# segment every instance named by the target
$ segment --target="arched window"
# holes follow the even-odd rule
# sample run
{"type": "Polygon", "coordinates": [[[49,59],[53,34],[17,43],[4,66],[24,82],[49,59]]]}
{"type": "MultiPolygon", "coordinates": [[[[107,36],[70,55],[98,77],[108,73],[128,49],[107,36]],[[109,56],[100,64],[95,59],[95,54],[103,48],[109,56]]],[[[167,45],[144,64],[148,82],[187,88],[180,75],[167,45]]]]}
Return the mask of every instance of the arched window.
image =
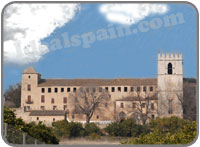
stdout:
{"type": "Polygon", "coordinates": [[[168,65],[168,74],[172,74],[173,73],[172,70],[172,64],[170,62],[168,65]]]}

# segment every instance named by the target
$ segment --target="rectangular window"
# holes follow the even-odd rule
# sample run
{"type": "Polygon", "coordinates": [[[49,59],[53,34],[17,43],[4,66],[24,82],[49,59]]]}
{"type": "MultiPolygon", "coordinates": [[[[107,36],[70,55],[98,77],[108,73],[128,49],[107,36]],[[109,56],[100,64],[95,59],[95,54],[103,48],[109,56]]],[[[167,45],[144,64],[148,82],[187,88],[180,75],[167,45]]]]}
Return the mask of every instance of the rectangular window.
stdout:
{"type": "Polygon", "coordinates": [[[51,93],[51,88],[48,88],[48,93],[51,93]]]}
{"type": "Polygon", "coordinates": [[[151,91],[153,91],[153,87],[151,85],[150,90],[151,91]]]}
{"type": "Polygon", "coordinates": [[[136,108],[136,103],[132,103],[132,108],[136,108]]]}
{"type": "Polygon", "coordinates": [[[43,94],[41,97],[41,103],[44,103],[45,101],[45,96],[43,94]]]}
{"type": "Polygon", "coordinates": [[[140,92],[140,87],[137,87],[137,92],[140,92]]]}
{"type": "Polygon", "coordinates": [[[115,92],[115,87],[112,87],[112,92],[115,92]]]}
{"type": "Polygon", "coordinates": [[[86,88],[86,92],[90,93],[89,92],[89,88],[86,88]]]}
{"type": "Polygon", "coordinates": [[[41,92],[44,93],[45,92],[45,88],[41,88],[41,92]]]}
{"type": "Polygon", "coordinates": [[[63,108],[65,111],[67,109],[67,105],[64,105],[63,108]]]}
{"type": "Polygon", "coordinates": [[[31,85],[27,85],[27,91],[31,91],[31,85]]]}
{"type": "Polygon", "coordinates": [[[26,103],[29,104],[33,104],[33,103],[31,99],[31,95],[29,95],[28,94],[26,103]]]}
{"type": "Polygon", "coordinates": [[[74,113],[73,115],[72,113],[72,119],[76,118],[75,117],[74,113]]]}
{"type": "Polygon", "coordinates": [[[97,92],[96,91],[95,87],[94,89],[93,87],[93,93],[97,92]]]}
{"type": "Polygon", "coordinates": [[[73,92],[76,92],[76,88],[73,88],[73,92]]]}
{"type": "Polygon", "coordinates": [[[154,103],[151,103],[151,109],[154,110],[154,103]]]}
{"type": "Polygon", "coordinates": [[[64,88],[61,88],[61,92],[64,92],[64,88]]]}
{"type": "Polygon", "coordinates": [[[58,90],[58,88],[55,88],[54,91],[56,94],[58,90]]]}
{"type": "Polygon", "coordinates": [[[105,91],[108,92],[108,87],[105,87],[105,91]]]}
{"type": "Polygon", "coordinates": [[[99,87],[99,92],[102,92],[102,87],[99,87]]]}
{"type": "Polygon", "coordinates": [[[156,118],[154,117],[156,116],[152,115],[152,119],[156,118]]]}
{"type": "Polygon", "coordinates": [[[123,108],[124,108],[124,103],[120,103],[120,107],[123,108]]]}
{"type": "Polygon", "coordinates": [[[43,106],[41,106],[41,110],[45,110],[45,107],[43,106]]]}
{"type": "Polygon", "coordinates": [[[55,122],[55,118],[53,118],[53,122],[55,122]]]}
{"type": "Polygon", "coordinates": [[[67,92],[70,92],[70,88],[67,88],[67,92]]]}
{"type": "Polygon", "coordinates": [[[128,90],[128,88],[126,87],[124,87],[124,92],[127,92],[128,90]]]}
{"type": "Polygon", "coordinates": [[[79,89],[80,92],[83,92],[83,88],[81,86],[79,89]]]}
{"type": "Polygon", "coordinates": [[[134,90],[134,87],[131,87],[131,92],[135,91],[134,90]]]}
{"type": "Polygon", "coordinates": [[[28,95],[27,98],[27,102],[31,102],[31,95],[28,95]]]}
{"type": "Polygon", "coordinates": [[[99,115],[97,115],[96,118],[99,119],[99,115]]]}
{"type": "Polygon", "coordinates": [[[67,97],[64,97],[63,99],[63,103],[67,103],[67,97]]]}
{"type": "Polygon", "coordinates": [[[121,87],[118,87],[118,91],[121,92],[121,87]]]}
{"type": "Polygon", "coordinates": [[[143,91],[146,92],[146,87],[143,87],[143,91]]]}
{"type": "Polygon", "coordinates": [[[52,98],[51,101],[52,105],[54,102],[54,98],[52,98]]]}
{"type": "Polygon", "coordinates": [[[39,117],[37,117],[37,120],[39,120],[39,117]]]}
{"type": "Polygon", "coordinates": [[[53,106],[53,110],[56,110],[57,108],[57,106],[53,106]]]}

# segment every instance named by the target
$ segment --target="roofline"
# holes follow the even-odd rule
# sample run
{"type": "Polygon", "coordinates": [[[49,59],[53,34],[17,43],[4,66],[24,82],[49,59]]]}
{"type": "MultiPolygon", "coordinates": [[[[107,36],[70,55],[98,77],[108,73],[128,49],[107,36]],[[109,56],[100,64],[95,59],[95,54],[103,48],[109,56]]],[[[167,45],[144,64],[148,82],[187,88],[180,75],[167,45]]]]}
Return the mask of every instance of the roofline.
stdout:
{"type": "Polygon", "coordinates": [[[114,80],[121,79],[119,80],[123,79],[121,80],[126,79],[138,79],[138,80],[142,79],[140,80],[145,79],[157,79],[157,77],[154,77],[150,78],[54,78],[42,79],[45,80],[87,80],[85,79],[94,80],[114,80]]]}

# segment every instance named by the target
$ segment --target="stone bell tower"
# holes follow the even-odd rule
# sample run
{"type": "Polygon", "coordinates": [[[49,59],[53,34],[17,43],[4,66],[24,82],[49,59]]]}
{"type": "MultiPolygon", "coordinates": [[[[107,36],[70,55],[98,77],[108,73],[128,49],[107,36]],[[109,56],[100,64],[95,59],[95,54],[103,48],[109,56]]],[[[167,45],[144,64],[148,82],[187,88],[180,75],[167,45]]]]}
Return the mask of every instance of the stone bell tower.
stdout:
{"type": "Polygon", "coordinates": [[[39,107],[39,100],[37,100],[39,96],[39,93],[37,91],[38,86],[38,82],[40,79],[41,75],[35,71],[33,67],[29,67],[28,69],[24,70],[24,72],[22,74],[22,79],[21,96],[21,108],[25,111],[27,111],[37,109],[36,106],[39,107]],[[34,97],[33,95],[34,93],[34,97]]]}
{"type": "Polygon", "coordinates": [[[163,117],[174,116],[183,117],[183,112],[181,103],[182,102],[178,99],[183,98],[183,61],[182,54],[173,53],[169,54],[159,53],[158,56],[158,73],[157,77],[158,93],[158,115],[159,117],[163,117]]]}

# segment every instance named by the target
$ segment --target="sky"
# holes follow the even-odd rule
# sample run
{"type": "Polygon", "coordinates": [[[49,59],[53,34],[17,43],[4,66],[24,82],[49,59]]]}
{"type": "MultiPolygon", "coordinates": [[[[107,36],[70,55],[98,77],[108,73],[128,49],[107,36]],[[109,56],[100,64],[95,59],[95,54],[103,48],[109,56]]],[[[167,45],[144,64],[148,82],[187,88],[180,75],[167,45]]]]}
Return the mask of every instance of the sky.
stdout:
{"type": "Polygon", "coordinates": [[[183,53],[183,63],[184,77],[191,77],[195,78],[197,70],[196,67],[197,60],[196,45],[197,45],[196,12],[194,8],[188,4],[102,4],[94,4],[13,4],[8,6],[4,12],[4,48],[3,55],[4,59],[3,70],[4,74],[3,76],[4,90],[8,89],[9,86],[21,82],[22,72],[30,66],[34,67],[36,71],[42,74],[42,78],[134,78],[151,78],[157,76],[157,55],[159,52],[170,53],[183,53]],[[177,24],[168,26],[165,18],[171,15],[177,15],[181,18],[177,24]]]}

